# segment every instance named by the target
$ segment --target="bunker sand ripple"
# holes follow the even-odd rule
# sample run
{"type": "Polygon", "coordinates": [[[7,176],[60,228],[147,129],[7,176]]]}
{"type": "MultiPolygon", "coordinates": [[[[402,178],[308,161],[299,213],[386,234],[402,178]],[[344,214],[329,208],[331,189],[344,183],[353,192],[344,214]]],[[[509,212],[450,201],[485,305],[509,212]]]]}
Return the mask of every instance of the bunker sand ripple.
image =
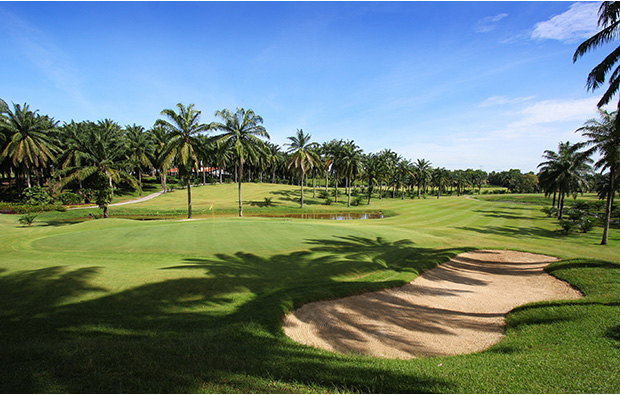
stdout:
{"type": "Polygon", "coordinates": [[[576,299],[583,296],[568,284],[544,272],[543,268],[558,258],[548,256],[507,250],[480,250],[462,254],[422,274],[409,284],[401,287],[329,301],[310,303],[284,317],[283,327],[286,334],[297,342],[327,350],[345,353],[357,353],[379,357],[406,359],[421,357],[454,355],[479,352],[499,342],[504,335],[505,315],[513,308],[527,303],[539,301],[576,299]]]}

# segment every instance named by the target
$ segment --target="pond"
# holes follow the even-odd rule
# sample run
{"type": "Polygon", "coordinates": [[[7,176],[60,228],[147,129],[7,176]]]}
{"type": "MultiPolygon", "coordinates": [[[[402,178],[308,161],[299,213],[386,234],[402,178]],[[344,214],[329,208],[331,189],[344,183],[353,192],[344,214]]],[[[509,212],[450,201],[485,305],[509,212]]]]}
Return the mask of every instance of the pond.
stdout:
{"type": "Polygon", "coordinates": [[[385,217],[382,212],[363,213],[355,212],[349,213],[311,213],[289,214],[284,213],[280,214],[275,213],[273,214],[248,214],[248,216],[267,217],[298,218],[305,219],[317,219],[340,220],[374,219],[380,219],[385,217]]]}

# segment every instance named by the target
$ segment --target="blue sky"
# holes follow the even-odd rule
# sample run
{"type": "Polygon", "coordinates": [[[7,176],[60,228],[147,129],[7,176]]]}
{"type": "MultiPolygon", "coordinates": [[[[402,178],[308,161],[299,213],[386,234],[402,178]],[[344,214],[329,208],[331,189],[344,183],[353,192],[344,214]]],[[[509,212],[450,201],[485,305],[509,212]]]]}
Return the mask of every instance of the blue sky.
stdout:
{"type": "Polygon", "coordinates": [[[556,150],[559,142],[582,140],[574,131],[588,119],[596,116],[596,104],[603,91],[586,92],[586,75],[609,51],[607,47],[597,50],[573,64],[572,57],[577,45],[596,31],[596,12],[600,3],[590,2],[123,2],[0,2],[1,98],[8,102],[25,103],[63,122],[110,118],[124,125],[135,123],[150,128],[164,108],[173,108],[178,102],[195,104],[205,122],[213,121],[216,109],[251,108],[262,117],[273,142],[281,145],[300,128],[320,142],[336,139],[354,140],[366,153],[390,148],[409,160],[428,159],[434,167],[482,169],[489,172],[518,168],[524,171],[536,170],[545,149],[556,150]]]}

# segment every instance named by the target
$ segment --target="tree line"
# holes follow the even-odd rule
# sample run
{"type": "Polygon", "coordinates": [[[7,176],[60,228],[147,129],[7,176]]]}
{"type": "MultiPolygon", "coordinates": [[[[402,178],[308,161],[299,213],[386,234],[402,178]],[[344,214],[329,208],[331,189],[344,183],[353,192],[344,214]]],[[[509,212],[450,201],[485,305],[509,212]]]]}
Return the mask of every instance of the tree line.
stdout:
{"type": "Polygon", "coordinates": [[[352,140],[332,140],[321,144],[311,141],[311,135],[299,129],[283,147],[270,142],[261,117],[250,110],[239,108],[234,112],[226,109],[214,113],[218,121],[203,124],[200,120],[201,112],[190,105],[177,104],[176,109],[164,109],[153,126],[148,129],[135,124],[123,127],[110,119],[59,124],[54,118],[31,110],[28,104],[11,106],[0,99],[0,168],[6,199],[19,200],[25,191],[35,186],[46,186],[52,195],[64,190],[79,191],[85,188],[94,189],[98,200],[105,206],[120,183],[127,183],[141,192],[143,174],[157,176],[165,193],[168,189],[167,178],[172,169],[185,182],[188,193],[188,215],[191,216],[191,185],[201,173],[204,184],[208,173],[210,178],[217,177],[221,183],[225,177],[239,184],[239,214],[242,215],[241,182],[251,181],[308,185],[311,177],[315,198],[318,178],[326,190],[332,186],[338,202],[338,187],[345,188],[347,204],[351,206],[351,189],[363,184],[366,188],[368,204],[375,192],[381,198],[388,196],[404,198],[406,192],[421,198],[433,192],[438,197],[447,193],[461,194],[487,184],[489,175],[481,170],[447,170],[443,168],[433,168],[428,160],[419,159],[414,162],[389,149],[367,154],[352,140]]]}

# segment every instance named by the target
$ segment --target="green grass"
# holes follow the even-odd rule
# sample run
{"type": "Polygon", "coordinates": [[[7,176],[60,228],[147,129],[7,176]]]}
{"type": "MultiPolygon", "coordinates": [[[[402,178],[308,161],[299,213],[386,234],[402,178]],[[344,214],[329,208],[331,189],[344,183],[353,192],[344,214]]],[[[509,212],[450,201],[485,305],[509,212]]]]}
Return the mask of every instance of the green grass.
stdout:
{"type": "MultiPolygon", "coordinates": [[[[540,205],[452,197],[420,199],[373,199],[371,205],[354,208],[359,211],[381,210],[394,215],[380,220],[338,221],[248,217],[236,218],[236,184],[193,187],[194,210],[204,212],[200,220],[135,221],[120,215],[184,215],[187,191],[180,190],[140,204],[111,208],[111,219],[81,220],[90,210],[40,213],[32,227],[20,226],[17,216],[1,215],[0,308],[0,390],[4,392],[117,392],[235,392],[408,392],[532,392],[617,392],[620,384],[617,366],[620,361],[620,230],[611,229],[609,246],[599,246],[601,230],[561,237],[556,222],[540,213],[540,205]],[[486,352],[469,355],[404,361],[336,354],[296,344],[281,332],[281,319],[284,313],[309,301],[334,298],[404,284],[427,269],[459,253],[478,248],[507,248],[554,255],[564,259],[547,270],[577,287],[587,296],[577,301],[537,303],[520,307],[508,315],[506,337],[486,352]]],[[[298,206],[299,187],[267,184],[243,184],[247,213],[301,212],[298,206]],[[273,197],[274,207],[259,206],[266,196],[273,197]]],[[[322,205],[322,199],[311,199],[311,188],[306,190],[306,212],[344,211],[347,204],[322,205]]]]}

